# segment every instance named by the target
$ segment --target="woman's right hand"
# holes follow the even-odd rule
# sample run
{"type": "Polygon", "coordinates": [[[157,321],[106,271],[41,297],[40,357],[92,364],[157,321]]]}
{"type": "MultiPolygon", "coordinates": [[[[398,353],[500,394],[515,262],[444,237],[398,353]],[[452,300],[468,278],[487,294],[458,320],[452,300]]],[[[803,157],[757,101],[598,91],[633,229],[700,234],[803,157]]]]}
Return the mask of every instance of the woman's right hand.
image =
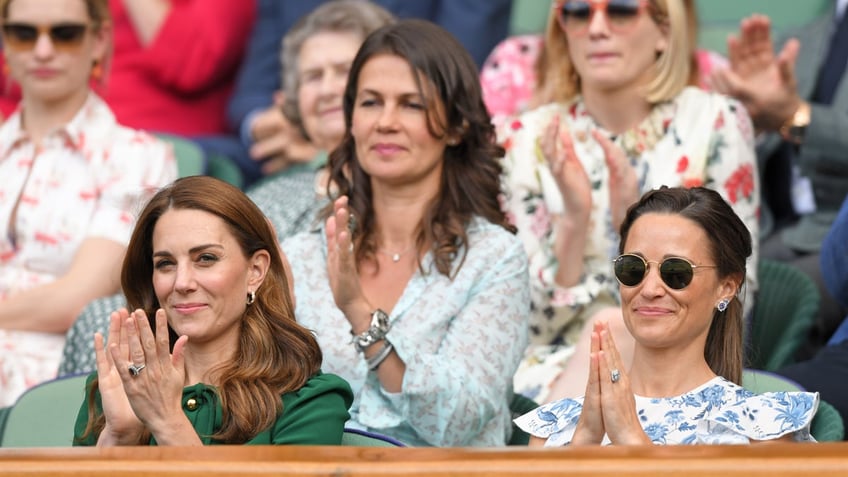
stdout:
{"type": "MultiPolygon", "coordinates": [[[[117,368],[121,363],[116,364],[111,353],[107,352],[103,340],[102,333],[95,333],[94,341],[98,379],[98,387],[101,397],[103,411],[106,423],[98,441],[98,445],[129,445],[138,444],[140,437],[144,431],[144,426],[134,413],[130,404],[117,368]]],[[[123,357],[129,353],[129,346],[127,333],[122,333],[122,326],[131,314],[123,308],[110,314],[110,323],[107,344],[117,344],[123,357]]]]}
{"type": "Polygon", "coordinates": [[[549,166],[563,199],[567,216],[579,220],[583,219],[588,220],[592,208],[591,185],[588,176],[574,149],[573,139],[567,126],[561,123],[560,116],[556,114],[545,129],[540,142],[541,151],[549,166]]]}
{"type": "Polygon", "coordinates": [[[334,201],[334,213],[326,221],[325,227],[327,246],[327,258],[328,276],[335,303],[348,319],[355,333],[359,333],[370,327],[370,315],[372,308],[368,304],[360,283],[353,246],[351,231],[349,227],[350,215],[347,196],[342,196],[334,201]]]}
{"type": "Polygon", "coordinates": [[[600,357],[600,334],[605,328],[605,322],[595,322],[591,336],[589,374],[582,410],[571,444],[576,445],[600,445],[606,432],[602,408],[602,402],[599,361],[600,357]]]}

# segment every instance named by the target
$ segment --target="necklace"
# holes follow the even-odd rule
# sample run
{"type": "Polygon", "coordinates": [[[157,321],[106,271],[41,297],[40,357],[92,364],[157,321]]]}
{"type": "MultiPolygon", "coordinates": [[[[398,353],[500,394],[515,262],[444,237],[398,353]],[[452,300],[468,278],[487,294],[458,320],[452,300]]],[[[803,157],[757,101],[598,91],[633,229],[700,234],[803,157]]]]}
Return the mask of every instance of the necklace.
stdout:
{"type": "Polygon", "coordinates": [[[402,252],[394,252],[396,253],[389,252],[379,249],[376,251],[387,256],[391,258],[394,263],[399,262],[401,257],[409,252],[415,248],[415,243],[402,252]]]}

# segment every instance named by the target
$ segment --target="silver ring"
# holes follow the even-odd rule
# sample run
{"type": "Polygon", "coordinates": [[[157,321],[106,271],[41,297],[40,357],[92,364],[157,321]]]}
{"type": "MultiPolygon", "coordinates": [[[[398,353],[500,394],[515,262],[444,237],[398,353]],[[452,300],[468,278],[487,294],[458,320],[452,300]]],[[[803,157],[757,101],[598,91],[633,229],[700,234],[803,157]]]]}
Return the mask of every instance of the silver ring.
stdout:
{"type": "Polygon", "coordinates": [[[145,364],[135,365],[136,364],[132,364],[128,366],[129,373],[134,377],[138,376],[140,373],[146,366],[145,364]]]}
{"type": "Polygon", "coordinates": [[[620,371],[618,369],[614,369],[610,371],[611,383],[615,383],[619,381],[621,377],[620,371]]]}

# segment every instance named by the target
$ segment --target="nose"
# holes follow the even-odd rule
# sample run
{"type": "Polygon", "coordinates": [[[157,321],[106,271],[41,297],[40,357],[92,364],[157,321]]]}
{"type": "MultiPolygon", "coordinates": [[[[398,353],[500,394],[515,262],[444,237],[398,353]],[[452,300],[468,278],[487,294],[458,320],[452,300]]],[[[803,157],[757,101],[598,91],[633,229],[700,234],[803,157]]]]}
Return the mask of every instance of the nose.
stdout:
{"type": "Polygon", "coordinates": [[[664,295],[667,291],[664,283],[661,278],[658,265],[649,262],[647,273],[640,285],[640,294],[647,298],[653,298],[664,295]]]}
{"type": "Polygon", "coordinates": [[[36,57],[44,58],[53,55],[55,52],[54,46],[48,34],[44,32],[38,34],[33,51],[36,57]]]}
{"type": "Polygon", "coordinates": [[[610,32],[606,9],[603,5],[593,5],[590,15],[588,30],[590,36],[607,36],[610,32]]]}
{"type": "Polygon", "coordinates": [[[395,129],[397,125],[397,118],[398,110],[397,105],[386,103],[381,110],[377,125],[378,129],[383,131],[395,129]]]}
{"type": "Polygon", "coordinates": [[[347,75],[336,71],[327,71],[322,77],[320,88],[320,94],[324,97],[332,97],[341,96],[343,93],[346,85],[347,75]]]}
{"type": "Polygon", "coordinates": [[[196,288],[196,282],[194,276],[194,271],[189,263],[184,263],[182,264],[178,264],[174,278],[174,290],[181,294],[185,294],[195,290],[196,288]]]}

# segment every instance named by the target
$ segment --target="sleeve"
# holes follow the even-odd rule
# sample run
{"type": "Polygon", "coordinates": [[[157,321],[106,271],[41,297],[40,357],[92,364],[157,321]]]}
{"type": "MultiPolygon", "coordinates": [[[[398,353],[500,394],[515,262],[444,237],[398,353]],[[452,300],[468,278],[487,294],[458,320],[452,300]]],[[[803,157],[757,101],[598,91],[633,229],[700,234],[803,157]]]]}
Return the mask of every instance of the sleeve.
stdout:
{"type": "MultiPolygon", "coordinates": [[[[98,168],[99,182],[98,202],[88,234],[89,237],[102,237],[116,241],[122,244],[127,244],[139,212],[157,190],[175,180],[177,176],[177,168],[170,145],[146,133],[133,131],[127,136],[114,141],[110,149],[104,151],[102,167],[98,168]]],[[[119,130],[117,134],[123,134],[127,130],[119,130]]]]}
{"type": "Polygon", "coordinates": [[[840,302],[843,306],[848,307],[848,197],[843,202],[839,212],[823,242],[820,254],[820,263],[822,276],[827,288],[836,300],[840,302]]]}
{"type": "Polygon", "coordinates": [[[274,92],[281,88],[280,50],[282,38],[295,19],[282,19],[280,0],[259,0],[256,21],[253,27],[234,90],[228,106],[228,120],[232,130],[241,133],[244,129],[243,122],[251,112],[268,107],[271,103],[274,92]]]}
{"type": "Polygon", "coordinates": [[[555,282],[555,276],[560,265],[554,253],[556,237],[553,222],[555,215],[562,212],[562,198],[546,164],[539,145],[540,132],[555,111],[551,109],[538,109],[523,115],[510,124],[503,143],[506,152],[503,165],[506,196],[504,205],[509,219],[519,229],[517,234],[523,243],[529,259],[529,272],[532,302],[536,310],[534,317],[545,317],[531,323],[535,343],[551,343],[560,339],[565,329],[583,318],[586,307],[599,301],[608,301],[610,306],[615,306],[614,300],[616,284],[610,276],[597,270],[598,261],[585,256],[583,264],[584,273],[577,285],[570,287],[560,287],[555,282]]]}
{"type": "Polygon", "coordinates": [[[243,54],[256,14],[256,1],[210,0],[171,1],[171,10],[152,42],[146,48],[143,61],[150,76],[160,83],[185,94],[197,94],[226,80],[238,66],[243,54]]]}
{"type": "MultiPolygon", "coordinates": [[[[450,321],[439,349],[434,355],[407,350],[399,356],[407,364],[401,393],[382,392],[422,439],[434,446],[462,446],[481,433],[482,429],[494,419],[503,419],[503,429],[510,429],[506,405],[511,398],[512,378],[527,343],[528,291],[526,257],[519,240],[503,241],[504,246],[497,246],[495,240],[482,240],[470,247],[488,247],[484,255],[475,257],[475,263],[484,271],[473,286],[461,312],[450,321]]],[[[463,268],[472,265],[468,258],[463,268]]]]}
{"type": "MultiPolygon", "coordinates": [[[[93,382],[98,373],[94,372],[87,377],[85,384],[85,395],[82,403],[75,423],[73,445],[76,446],[95,446],[97,442],[98,436],[91,434],[83,437],[89,419],[88,404],[88,398],[92,390],[93,382]]],[[[95,408],[98,412],[102,413],[102,406],[99,391],[94,390],[95,408]]]]}
{"type": "Polygon", "coordinates": [[[764,441],[776,439],[791,434],[795,442],[816,442],[810,433],[810,427],[819,403],[819,394],[806,392],[787,392],[783,391],[758,394],[742,399],[730,406],[722,408],[721,412],[709,413],[697,423],[696,436],[698,444],[745,444],[751,441],[764,441]]]}
{"type": "Polygon", "coordinates": [[[515,419],[515,424],[524,431],[533,436],[546,439],[545,447],[555,447],[567,445],[571,442],[582,411],[583,397],[576,399],[566,398],[543,405],[515,419]]]}
{"type": "Polygon", "coordinates": [[[334,374],[324,374],[320,373],[312,377],[301,389],[283,396],[283,413],[274,425],[271,439],[273,444],[280,445],[292,444],[303,445],[340,445],[345,423],[350,418],[348,410],[353,401],[353,396],[349,383],[334,374]]]}
{"type": "Polygon", "coordinates": [[[761,190],[754,146],[753,126],[745,108],[737,101],[718,96],[711,96],[721,101],[713,123],[713,129],[708,147],[705,186],[716,190],[731,206],[734,211],[746,225],[752,237],[752,254],[747,263],[747,271],[744,303],[747,314],[752,308],[754,294],[758,288],[757,279],[757,272],[759,241],[759,221],[761,190]]]}
{"type": "Polygon", "coordinates": [[[512,8],[512,0],[440,0],[438,14],[432,20],[454,35],[467,49],[479,67],[483,64],[486,58],[496,45],[507,36],[512,8]]]}

